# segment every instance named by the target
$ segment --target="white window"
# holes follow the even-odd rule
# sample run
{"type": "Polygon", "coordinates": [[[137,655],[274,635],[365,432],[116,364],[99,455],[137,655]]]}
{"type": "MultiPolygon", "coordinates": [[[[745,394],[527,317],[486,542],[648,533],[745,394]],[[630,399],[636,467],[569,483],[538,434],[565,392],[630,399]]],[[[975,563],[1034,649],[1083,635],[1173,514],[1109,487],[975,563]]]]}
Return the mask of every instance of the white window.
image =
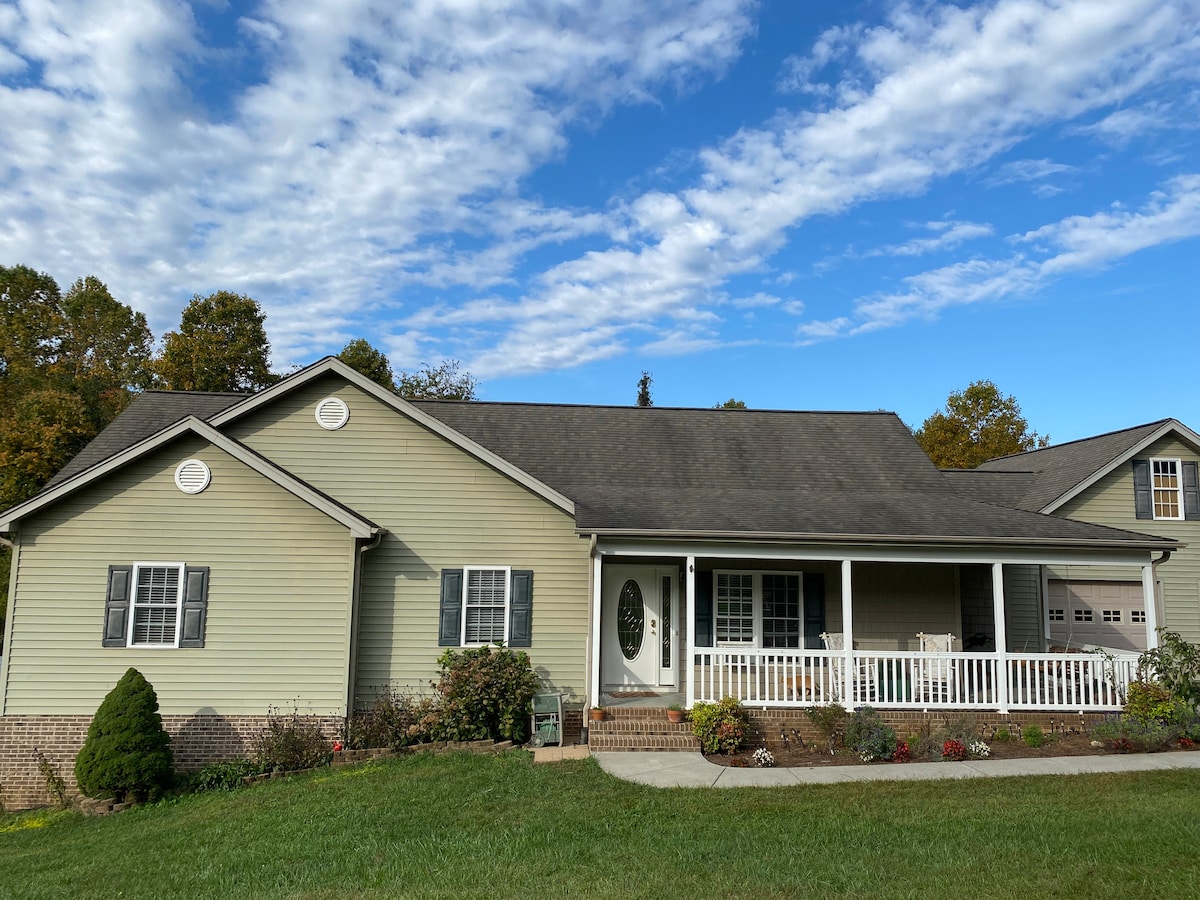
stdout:
{"type": "Polygon", "coordinates": [[[129,639],[129,646],[177,647],[180,617],[182,607],[184,580],[184,563],[135,563],[134,570],[129,639]]]}
{"type": "Polygon", "coordinates": [[[714,578],[715,636],[718,645],[760,646],[766,648],[799,648],[803,646],[803,610],[802,577],[800,573],[780,572],[739,572],[717,571],[714,578]]]}
{"type": "Polygon", "coordinates": [[[1107,610],[1102,610],[1102,621],[1106,623],[1118,623],[1122,622],[1122,611],[1106,609],[1107,610]]]}
{"type": "Polygon", "coordinates": [[[1061,608],[1052,608],[1048,610],[1048,616],[1050,621],[1065,621],[1065,611],[1061,608]]]}
{"type": "Polygon", "coordinates": [[[1153,515],[1155,519],[1167,519],[1178,520],[1183,518],[1183,509],[1181,475],[1181,461],[1177,459],[1151,459],[1152,490],[1153,498],[1153,515]]]}
{"type": "Polygon", "coordinates": [[[1078,623],[1089,623],[1093,621],[1093,613],[1091,609],[1084,609],[1076,608],[1073,612],[1074,621],[1078,623]]]}
{"type": "Polygon", "coordinates": [[[464,567],[463,590],[463,630],[462,643],[467,646],[493,644],[504,642],[508,635],[508,620],[510,571],[509,567],[497,568],[464,567]]]}
{"type": "Polygon", "coordinates": [[[1131,610],[1130,621],[1135,624],[1146,624],[1146,614],[1145,610],[1131,610]]]}

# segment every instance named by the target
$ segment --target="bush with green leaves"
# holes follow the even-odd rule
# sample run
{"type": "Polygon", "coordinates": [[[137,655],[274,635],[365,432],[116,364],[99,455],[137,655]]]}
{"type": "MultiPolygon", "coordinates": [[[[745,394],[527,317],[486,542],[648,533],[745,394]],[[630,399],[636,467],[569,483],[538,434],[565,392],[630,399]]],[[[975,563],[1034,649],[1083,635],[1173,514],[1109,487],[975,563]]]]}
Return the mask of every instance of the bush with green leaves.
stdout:
{"type": "Polygon", "coordinates": [[[1140,655],[1138,663],[1139,669],[1193,711],[1200,709],[1200,646],[1183,640],[1178,633],[1159,628],[1159,646],[1140,655]]]}
{"type": "Polygon", "coordinates": [[[505,648],[480,647],[459,651],[447,650],[439,658],[440,678],[435,686],[439,696],[433,727],[433,739],[460,741],[485,739],[523,741],[528,733],[532,700],[540,684],[526,653],[505,648]]]}
{"type": "Polygon", "coordinates": [[[314,768],[328,764],[332,757],[332,743],[325,735],[319,721],[314,717],[301,715],[294,705],[288,713],[275,708],[268,710],[267,722],[255,742],[255,762],[260,772],[286,772],[314,768]]]}
{"type": "Polygon", "coordinates": [[[395,750],[414,744],[432,740],[431,725],[437,721],[435,701],[430,697],[419,697],[404,693],[392,687],[379,690],[370,708],[356,712],[346,719],[343,738],[347,749],[388,748],[395,750]]]}
{"type": "Polygon", "coordinates": [[[749,723],[749,713],[734,697],[726,697],[716,703],[698,702],[692,708],[690,716],[693,734],[700,741],[702,752],[709,754],[728,754],[736,752],[744,742],[749,723]]]}
{"type": "Polygon", "coordinates": [[[1142,681],[1136,681],[1129,684],[1127,701],[1123,710],[1126,716],[1142,723],[1156,722],[1166,726],[1185,726],[1194,718],[1194,714],[1185,701],[1173,694],[1160,684],[1142,681]]]}
{"type": "Polygon", "coordinates": [[[1114,717],[1094,725],[1090,731],[1090,739],[1102,741],[1108,749],[1120,752],[1150,752],[1166,749],[1176,741],[1181,732],[1177,727],[1167,726],[1153,719],[1140,719],[1129,717],[1118,718],[1114,717]]]}
{"type": "Polygon", "coordinates": [[[832,753],[844,743],[846,727],[849,715],[845,708],[835,702],[827,705],[818,705],[805,708],[805,713],[818,732],[827,741],[827,749],[832,753]]]}
{"type": "Polygon", "coordinates": [[[865,762],[892,759],[897,746],[897,736],[894,729],[884,723],[875,710],[868,705],[854,711],[850,718],[846,728],[845,737],[846,745],[865,762]]]}
{"type": "Polygon", "coordinates": [[[246,778],[260,773],[261,768],[255,761],[248,759],[236,759],[206,765],[188,778],[188,784],[195,792],[220,791],[232,791],[244,785],[246,778]]]}
{"type": "Polygon", "coordinates": [[[76,759],[75,774],[79,790],[86,796],[141,800],[156,798],[171,784],[173,760],[169,736],[163,727],[156,692],[138,670],[130,668],[101,703],[89,726],[85,742],[76,759]]]}

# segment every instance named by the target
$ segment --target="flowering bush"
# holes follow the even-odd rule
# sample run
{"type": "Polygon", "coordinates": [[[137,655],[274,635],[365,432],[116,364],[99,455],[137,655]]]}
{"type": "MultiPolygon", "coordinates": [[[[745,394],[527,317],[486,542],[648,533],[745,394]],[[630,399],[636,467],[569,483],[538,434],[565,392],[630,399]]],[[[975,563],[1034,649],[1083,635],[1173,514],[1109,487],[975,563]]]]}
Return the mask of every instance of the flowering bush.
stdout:
{"type": "Polygon", "coordinates": [[[1192,749],[1196,743],[1190,738],[1185,736],[1177,738],[1177,745],[1182,749],[1192,749]]]}
{"type": "Polygon", "coordinates": [[[897,743],[897,738],[894,730],[883,722],[875,711],[869,705],[857,710],[852,714],[846,730],[846,744],[865,762],[871,762],[878,759],[892,759],[897,743]]]}
{"type": "Polygon", "coordinates": [[[761,747],[754,752],[753,757],[755,763],[758,767],[767,768],[775,767],[775,760],[773,756],[766,747],[761,747]]]}
{"type": "Polygon", "coordinates": [[[735,698],[727,697],[716,703],[697,702],[691,711],[692,732],[700,740],[702,752],[710,754],[719,753],[734,753],[739,749],[744,740],[749,721],[749,714],[735,698]]]}
{"type": "Polygon", "coordinates": [[[898,741],[895,751],[893,752],[892,759],[893,762],[908,762],[910,759],[910,749],[907,741],[898,741]]]}
{"type": "Polygon", "coordinates": [[[945,761],[961,761],[965,759],[967,755],[967,748],[961,741],[955,740],[946,740],[943,745],[942,756],[945,761]]]}
{"type": "Polygon", "coordinates": [[[990,746],[982,740],[974,740],[968,745],[968,749],[971,756],[977,758],[988,758],[990,755],[990,746]]]}

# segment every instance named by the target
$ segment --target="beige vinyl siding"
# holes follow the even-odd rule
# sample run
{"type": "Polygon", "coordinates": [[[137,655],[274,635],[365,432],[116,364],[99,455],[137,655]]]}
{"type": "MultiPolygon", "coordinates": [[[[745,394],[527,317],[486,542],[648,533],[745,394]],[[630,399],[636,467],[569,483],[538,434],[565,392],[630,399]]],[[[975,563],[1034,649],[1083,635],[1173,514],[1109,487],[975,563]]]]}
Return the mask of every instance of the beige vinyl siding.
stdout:
{"type": "MultiPolygon", "coordinates": [[[[1056,515],[1174,539],[1188,543],[1188,547],[1172,553],[1170,560],[1156,569],[1161,588],[1165,627],[1178,632],[1186,640],[1200,643],[1200,521],[1182,521],[1139,519],[1135,516],[1132,465],[1126,461],[1080,495],[1054,511],[1056,515]]],[[[1140,581],[1142,572],[1136,567],[1066,567],[1049,569],[1049,577],[1066,580],[1140,581]]],[[[1136,458],[1165,457],[1200,462],[1198,450],[1172,437],[1167,437],[1153,444],[1136,458]]]]}
{"type": "Polygon", "coordinates": [[[1045,648],[1041,607],[1039,600],[1041,592],[1040,567],[1027,565],[1005,565],[1003,569],[1003,581],[1007,648],[1010,653],[1042,652],[1045,648]]]}
{"type": "Polygon", "coordinates": [[[269,708],[298,701],[301,712],[340,714],[345,706],[350,586],[355,545],[347,529],[218,449],[194,437],[182,438],[20,523],[12,638],[4,714],[91,714],[128,667],[137,667],[155,687],[163,714],[265,714],[269,708]],[[155,561],[211,567],[204,649],[105,648],[101,647],[108,565],[155,561]],[[179,462],[195,456],[210,465],[213,481],[203,493],[189,496],[177,490],[172,477],[179,462]]]}
{"type": "Polygon", "coordinates": [[[854,627],[854,640],[860,650],[920,650],[917,632],[955,634],[960,640],[955,643],[955,650],[961,650],[961,618],[955,576],[955,566],[947,564],[861,563],[853,565],[852,576],[854,627]]]}
{"type": "Polygon", "coordinates": [[[427,691],[436,669],[441,569],[474,565],[533,570],[533,639],[529,654],[548,688],[567,692],[578,702],[584,695],[589,581],[588,541],[575,533],[573,517],[472,455],[337,376],[330,375],[302,387],[230,426],[230,434],[388,531],[378,548],[367,553],[363,565],[356,681],[359,703],[368,703],[381,685],[427,691]],[[337,431],[322,430],[313,418],[317,402],[329,396],[341,397],[351,411],[348,423],[337,431]]]}

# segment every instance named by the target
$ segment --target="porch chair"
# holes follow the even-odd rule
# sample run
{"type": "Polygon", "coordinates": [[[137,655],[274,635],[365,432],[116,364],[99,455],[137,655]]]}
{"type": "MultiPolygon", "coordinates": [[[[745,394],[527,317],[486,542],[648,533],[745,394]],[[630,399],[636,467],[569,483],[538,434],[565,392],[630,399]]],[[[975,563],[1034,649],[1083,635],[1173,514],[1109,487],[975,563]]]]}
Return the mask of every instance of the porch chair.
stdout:
{"type": "MultiPolygon", "coordinates": [[[[914,687],[918,697],[926,701],[947,702],[956,697],[956,671],[954,661],[949,659],[930,659],[921,657],[916,661],[917,669],[914,687]]],[[[916,635],[919,641],[921,654],[935,653],[940,654],[953,652],[953,645],[957,638],[953,633],[931,634],[921,632],[916,635]]]]}
{"type": "MultiPolygon", "coordinates": [[[[859,701],[874,702],[877,697],[877,681],[874,671],[869,663],[856,660],[852,680],[855,686],[854,691],[859,701]]],[[[826,651],[832,652],[845,650],[844,632],[821,632],[820,637],[826,651]]],[[[853,698],[845,698],[845,702],[854,702],[853,698]]],[[[842,666],[838,665],[834,670],[840,672],[842,666]]]]}

